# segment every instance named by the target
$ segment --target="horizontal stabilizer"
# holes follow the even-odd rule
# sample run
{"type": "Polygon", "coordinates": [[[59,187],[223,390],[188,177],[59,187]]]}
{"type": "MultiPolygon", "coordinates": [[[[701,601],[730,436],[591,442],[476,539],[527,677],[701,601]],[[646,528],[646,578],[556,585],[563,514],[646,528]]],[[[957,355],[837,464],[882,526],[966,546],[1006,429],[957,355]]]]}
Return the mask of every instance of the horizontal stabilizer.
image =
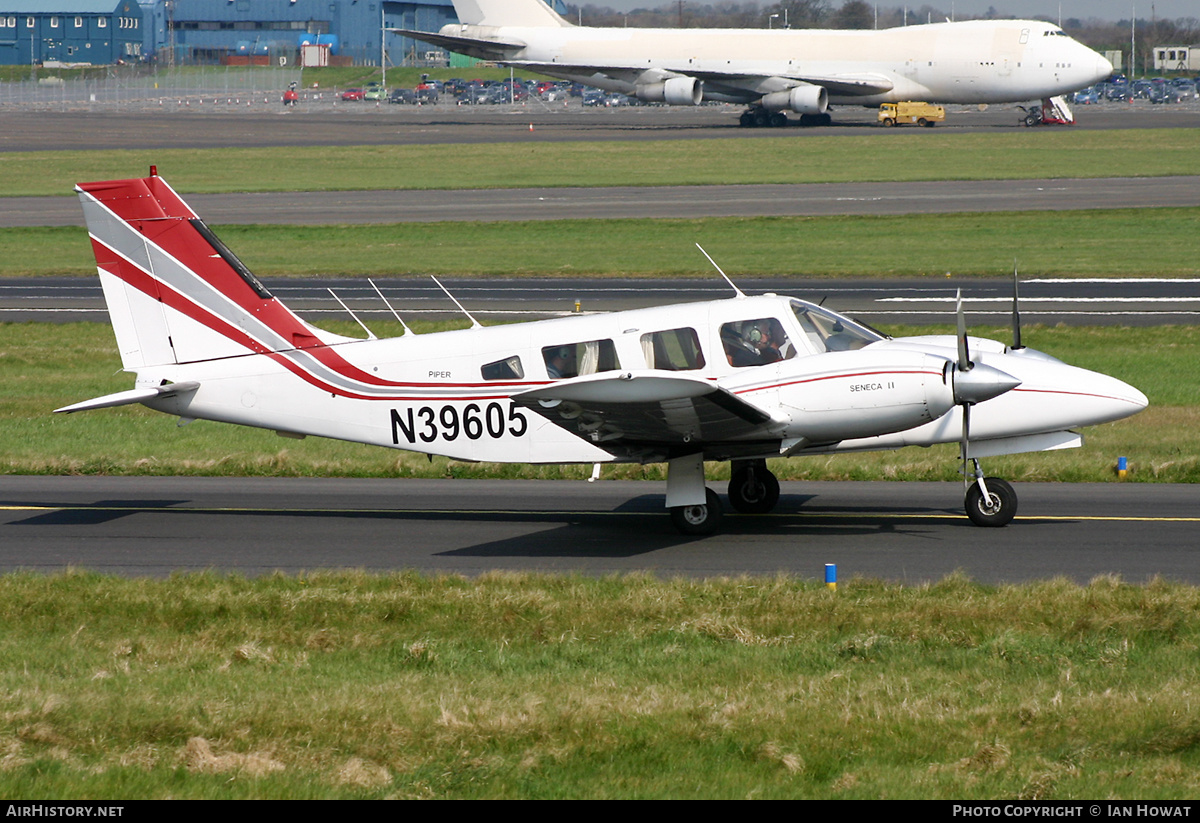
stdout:
{"type": "Polygon", "coordinates": [[[67,413],[135,404],[152,399],[172,396],[196,390],[200,384],[195,381],[186,381],[157,387],[123,391],[74,404],[54,410],[54,413],[67,413]]]}
{"type": "Polygon", "coordinates": [[[463,37],[413,30],[389,28],[388,32],[443,48],[453,52],[485,60],[501,60],[514,55],[526,47],[526,43],[515,40],[501,40],[497,38],[486,38],[463,37]]]}

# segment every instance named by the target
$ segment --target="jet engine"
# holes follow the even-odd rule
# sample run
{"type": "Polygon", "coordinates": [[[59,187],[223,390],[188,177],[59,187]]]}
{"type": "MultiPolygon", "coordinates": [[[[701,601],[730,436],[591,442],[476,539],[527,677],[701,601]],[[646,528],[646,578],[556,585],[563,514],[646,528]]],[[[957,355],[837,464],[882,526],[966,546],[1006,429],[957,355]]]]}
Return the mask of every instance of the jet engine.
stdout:
{"type": "Polygon", "coordinates": [[[663,82],[636,86],[635,96],[642,100],[649,102],[664,102],[670,105],[699,105],[703,97],[703,82],[695,78],[689,77],[670,78],[663,82]]]}
{"type": "Polygon", "coordinates": [[[826,112],[828,103],[828,93],[824,87],[813,85],[803,85],[794,87],[789,90],[771,93],[764,96],[761,102],[763,107],[770,111],[778,111],[788,109],[799,114],[822,114],[826,112]]]}

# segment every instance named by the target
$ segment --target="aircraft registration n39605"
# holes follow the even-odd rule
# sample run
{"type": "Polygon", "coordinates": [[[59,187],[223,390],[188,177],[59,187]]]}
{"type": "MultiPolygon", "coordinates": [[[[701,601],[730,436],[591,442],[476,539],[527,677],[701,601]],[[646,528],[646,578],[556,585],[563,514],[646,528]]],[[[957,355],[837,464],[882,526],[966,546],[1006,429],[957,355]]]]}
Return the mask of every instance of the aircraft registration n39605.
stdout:
{"type": "Polygon", "coordinates": [[[966,479],[966,512],[979,526],[1005,526],[1016,513],[1017,497],[1008,482],[982,475],[979,457],[1083,445],[1074,428],[1117,420],[1142,410],[1148,402],[1140,391],[1112,377],[1074,367],[1021,345],[1014,279],[1013,345],[967,336],[959,301],[957,335],[889,338],[827,308],[787,296],[735,294],[729,299],[514,324],[381,339],[344,337],[312,326],[279,302],[153,169],[148,177],[77,185],[124,371],[134,374],[134,388],[55,410],[69,412],[139,403],[168,414],[262,428],[288,436],[320,436],[472,461],[599,464],[609,462],[667,463],[666,505],[677,528],[690,535],[717,530],[723,503],[705,483],[704,461],[731,461],[728,502],[741,513],[768,513],[779,500],[779,485],[766,459],[958,442],[966,479]]]}

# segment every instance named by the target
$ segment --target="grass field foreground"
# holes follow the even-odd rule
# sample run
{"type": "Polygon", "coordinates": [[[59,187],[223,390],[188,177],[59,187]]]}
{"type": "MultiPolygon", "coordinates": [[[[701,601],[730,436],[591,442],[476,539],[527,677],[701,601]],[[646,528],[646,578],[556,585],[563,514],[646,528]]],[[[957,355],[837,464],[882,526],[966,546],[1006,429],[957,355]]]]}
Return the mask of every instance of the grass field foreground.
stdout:
{"type": "Polygon", "coordinates": [[[76,183],[144,176],[152,163],[179,193],[209,192],[680,185],[1111,177],[1150,177],[1200,174],[1200,146],[1194,129],[1129,129],[1102,131],[1063,131],[1024,129],[1004,134],[951,134],[921,129],[865,135],[755,137],[713,140],[523,142],[514,123],[514,141],[505,143],[194,149],[16,152],[0,155],[0,196],[70,195],[76,183]],[[731,162],[731,158],[758,158],[753,162],[731,162]],[[773,157],[787,161],[762,162],[773,157]]]}
{"type": "Polygon", "coordinates": [[[1158,580],[1139,587],[1100,577],[1084,587],[1061,580],[989,588],[954,576],[934,585],[904,586],[851,579],[835,592],[791,577],[661,581],[645,575],[597,579],[494,573],[476,579],[343,573],[245,579],[212,575],[130,580],[69,573],[0,576],[0,712],[4,716],[0,796],[41,798],[941,798],[972,799],[1193,798],[1200,790],[1194,698],[1200,637],[1200,591],[1158,580]]]}
{"type": "MultiPolygon", "coordinates": [[[[202,421],[178,428],[172,418],[137,405],[62,416],[50,411],[73,402],[131,388],[132,377],[121,372],[110,327],[102,324],[0,324],[0,443],[0,472],[47,474],[532,478],[586,478],[591,466],[539,466],[463,463],[382,448],[321,439],[282,440],[271,432],[202,421]]],[[[1118,328],[1053,328],[1027,326],[1024,343],[1075,364],[1125,379],[1148,395],[1151,407],[1130,419],[1085,430],[1085,448],[987,459],[988,473],[1018,481],[1112,481],[1118,455],[1129,457],[1132,480],[1151,482],[1200,482],[1200,382],[1191,376],[1191,365],[1200,359],[1200,327],[1118,328]]],[[[957,446],[771,461],[773,470],[785,480],[958,480],[957,446]]],[[[663,466],[613,465],[603,468],[604,478],[665,480],[663,466]]],[[[954,333],[952,328],[891,327],[892,334],[954,333]]],[[[972,333],[1003,340],[1010,334],[1006,328],[978,327],[972,333]]],[[[348,321],[323,324],[342,334],[362,334],[348,321]]],[[[712,464],[709,478],[728,479],[728,464],[712,464]]],[[[398,325],[372,324],[379,335],[399,334],[398,325]]]]}

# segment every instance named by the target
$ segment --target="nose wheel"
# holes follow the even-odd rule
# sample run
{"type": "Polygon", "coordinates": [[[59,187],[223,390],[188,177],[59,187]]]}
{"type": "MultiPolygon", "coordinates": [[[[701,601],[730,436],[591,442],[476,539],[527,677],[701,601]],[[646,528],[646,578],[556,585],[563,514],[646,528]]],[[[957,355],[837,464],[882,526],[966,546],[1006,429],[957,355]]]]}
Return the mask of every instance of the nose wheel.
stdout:
{"type": "Polygon", "coordinates": [[[983,527],[1003,527],[1013,520],[1017,511],[1017,496],[1011,485],[1003,479],[995,477],[983,477],[977,461],[972,461],[975,465],[975,479],[967,487],[964,504],[967,516],[975,525],[983,527]]]}

